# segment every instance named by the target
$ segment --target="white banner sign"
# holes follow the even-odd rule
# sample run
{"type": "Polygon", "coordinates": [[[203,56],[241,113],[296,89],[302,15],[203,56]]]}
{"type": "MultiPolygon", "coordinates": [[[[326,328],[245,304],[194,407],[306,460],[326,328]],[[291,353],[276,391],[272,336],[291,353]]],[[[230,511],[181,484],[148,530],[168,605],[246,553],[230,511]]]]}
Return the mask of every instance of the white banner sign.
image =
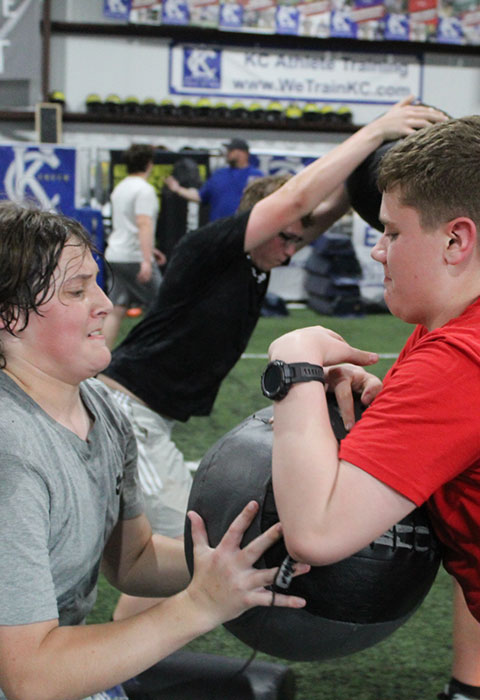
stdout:
{"type": "Polygon", "coordinates": [[[169,89],[171,94],[199,96],[287,100],[381,104],[392,104],[410,94],[421,98],[423,65],[419,55],[391,55],[330,52],[306,52],[199,46],[180,44],[173,44],[170,49],[169,89]]]}

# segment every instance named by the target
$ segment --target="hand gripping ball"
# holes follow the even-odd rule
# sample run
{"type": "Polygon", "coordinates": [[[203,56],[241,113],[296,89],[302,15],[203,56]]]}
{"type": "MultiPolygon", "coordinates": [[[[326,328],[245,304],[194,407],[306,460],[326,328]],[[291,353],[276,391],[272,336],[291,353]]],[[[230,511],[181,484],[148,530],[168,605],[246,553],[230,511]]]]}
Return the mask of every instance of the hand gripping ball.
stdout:
{"type": "MultiPolygon", "coordinates": [[[[380,642],[404,623],[422,603],[435,578],[441,558],[441,547],[431,528],[426,511],[422,506],[361,551],[333,565],[315,567],[307,574],[293,579],[288,592],[306,597],[307,607],[299,610],[270,607],[258,607],[225,624],[226,628],[247,645],[274,656],[295,661],[325,660],[354,653],[380,642]]],[[[198,512],[205,520],[211,546],[216,546],[232,521],[248,501],[255,500],[260,504],[259,512],[244,537],[245,544],[278,520],[271,483],[271,459],[273,430],[269,422],[273,410],[269,407],[249,417],[219,440],[205,455],[195,476],[188,507],[198,512]]],[[[256,564],[260,567],[279,566],[287,555],[282,541],[269,550],[256,564]]],[[[335,399],[329,398],[330,419],[337,439],[343,439],[345,432],[335,399]]],[[[186,557],[191,572],[193,567],[192,543],[188,518],[185,533],[186,557]]],[[[358,399],[356,405],[357,417],[361,415],[362,407],[358,399]]]]}

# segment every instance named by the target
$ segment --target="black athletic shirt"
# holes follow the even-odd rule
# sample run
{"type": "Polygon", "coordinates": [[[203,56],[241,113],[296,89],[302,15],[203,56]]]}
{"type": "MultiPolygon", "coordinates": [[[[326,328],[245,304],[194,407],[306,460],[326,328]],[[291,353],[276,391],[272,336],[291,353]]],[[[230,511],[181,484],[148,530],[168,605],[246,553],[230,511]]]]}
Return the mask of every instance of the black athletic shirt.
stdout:
{"type": "Polygon", "coordinates": [[[267,289],[269,275],[256,269],[244,251],[245,232],[250,212],[244,212],[234,216],[217,220],[181,238],[174,250],[152,310],[129,334],[123,342],[114,350],[111,363],[104,373],[141,398],[152,410],[176,420],[185,421],[192,415],[209,415],[211,411],[222,380],[239,359],[246,346],[258,320],[263,299],[267,289]]]}

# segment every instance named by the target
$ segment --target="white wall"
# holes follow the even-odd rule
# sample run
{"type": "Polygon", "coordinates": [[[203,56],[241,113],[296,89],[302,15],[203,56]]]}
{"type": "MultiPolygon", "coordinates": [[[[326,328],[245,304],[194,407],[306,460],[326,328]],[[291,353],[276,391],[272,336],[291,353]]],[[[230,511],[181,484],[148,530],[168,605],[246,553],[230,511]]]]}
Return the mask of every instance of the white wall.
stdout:
{"type": "MultiPolygon", "coordinates": [[[[96,92],[104,98],[113,91],[123,98],[130,94],[136,95],[141,100],[149,96],[157,100],[168,97],[168,42],[162,39],[86,36],[52,36],[51,87],[64,90],[71,111],[83,111],[86,95],[96,92]]],[[[429,53],[425,55],[423,79],[423,99],[427,102],[443,108],[455,117],[480,112],[480,56],[452,56],[429,53]]],[[[378,105],[352,105],[354,122],[360,124],[369,121],[379,113],[378,105]]]]}

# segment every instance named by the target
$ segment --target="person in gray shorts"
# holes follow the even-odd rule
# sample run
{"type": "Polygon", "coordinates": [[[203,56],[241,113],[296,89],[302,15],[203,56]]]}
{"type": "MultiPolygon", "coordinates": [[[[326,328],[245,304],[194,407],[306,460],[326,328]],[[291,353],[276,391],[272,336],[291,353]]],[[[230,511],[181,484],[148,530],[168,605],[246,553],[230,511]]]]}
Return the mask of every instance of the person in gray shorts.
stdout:
{"type": "Polygon", "coordinates": [[[29,210],[12,203],[0,203],[0,513],[0,698],[127,699],[119,684],[144,671],[197,636],[257,605],[304,606],[302,598],[273,595],[265,587],[271,585],[278,570],[259,570],[253,566],[265,549],[281,537],[280,527],[275,527],[242,549],[238,547],[259,506],[253,502],[246,505],[216,549],[210,549],[201,517],[190,512],[194,545],[195,573],[190,581],[181,542],[151,533],[137,481],[137,447],[129,420],[111,400],[106,386],[92,377],[108,364],[110,357],[102,327],[112,305],[96,281],[98,271],[87,232],[77,222],[52,213],[29,210]],[[92,625],[83,624],[95,604],[97,580],[100,570],[117,589],[136,595],[169,596],[140,616],[123,621],[92,625]]]}
{"type": "Polygon", "coordinates": [[[112,231],[108,238],[105,256],[108,263],[107,270],[110,285],[109,296],[113,304],[113,309],[105,324],[105,332],[108,347],[113,347],[120,325],[129,307],[138,305],[147,310],[153,300],[161,282],[161,275],[157,263],[164,264],[166,259],[163,253],[154,247],[154,234],[159,206],[155,188],[147,181],[153,167],[154,147],[144,144],[132,144],[124,155],[128,175],[116,185],[111,195],[112,215],[112,231]]]}

